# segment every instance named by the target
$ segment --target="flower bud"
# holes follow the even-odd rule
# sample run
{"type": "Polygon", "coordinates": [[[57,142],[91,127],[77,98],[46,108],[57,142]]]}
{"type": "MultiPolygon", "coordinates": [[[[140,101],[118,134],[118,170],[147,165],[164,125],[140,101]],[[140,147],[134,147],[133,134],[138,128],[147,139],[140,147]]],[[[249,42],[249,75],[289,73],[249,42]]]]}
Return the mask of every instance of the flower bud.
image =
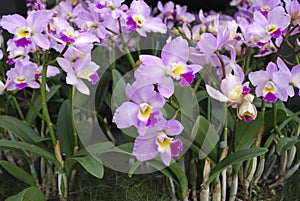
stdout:
{"type": "Polygon", "coordinates": [[[257,110],[255,106],[250,102],[246,100],[244,100],[240,105],[239,103],[237,110],[237,114],[238,118],[245,121],[245,122],[249,122],[255,119],[257,115],[257,110]]]}

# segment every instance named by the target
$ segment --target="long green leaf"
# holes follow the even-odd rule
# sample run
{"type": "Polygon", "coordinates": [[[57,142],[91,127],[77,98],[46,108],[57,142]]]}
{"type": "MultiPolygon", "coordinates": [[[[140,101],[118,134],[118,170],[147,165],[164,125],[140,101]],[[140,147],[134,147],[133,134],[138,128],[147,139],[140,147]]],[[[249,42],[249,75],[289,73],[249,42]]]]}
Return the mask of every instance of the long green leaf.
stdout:
{"type": "Polygon", "coordinates": [[[66,172],[70,172],[70,170],[68,164],[71,161],[69,160],[74,160],[80,163],[80,165],[92,175],[98,178],[103,178],[104,172],[104,168],[103,164],[99,161],[97,160],[93,157],[89,155],[88,156],[80,157],[74,157],[68,158],[65,162],[66,164],[65,169],[66,167],[66,172]]]}
{"type": "Polygon", "coordinates": [[[70,102],[69,100],[65,100],[61,106],[58,114],[57,125],[57,137],[60,142],[61,148],[61,152],[67,156],[65,157],[71,157],[73,153],[74,145],[74,140],[73,133],[71,116],[70,111],[70,102]]]}
{"type": "Polygon", "coordinates": [[[217,161],[218,157],[218,147],[216,146],[220,138],[220,137],[213,125],[204,117],[200,115],[196,120],[191,133],[191,136],[194,141],[193,143],[203,150],[200,154],[199,152],[199,157],[204,158],[209,154],[209,156],[213,161],[217,161]]]}
{"type": "Polygon", "coordinates": [[[181,188],[182,198],[185,199],[187,195],[188,186],[188,182],[187,177],[185,173],[182,169],[180,165],[176,162],[172,163],[168,168],[170,168],[172,171],[176,176],[179,182],[181,188]]]}
{"type": "Polygon", "coordinates": [[[253,121],[246,123],[248,122],[241,121],[237,122],[236,131],[235,129],[234,138],[234,150],[236,151],[248,148],[254,143],[259,133],[263,123],[263,118],[261,113],[259,113],[256,119],[253,121]]]}
{"type": "Polygon", "coordinates": [[[295,136],[290,138],[289,137],[285,137],[279,140],[276,146],[276,151],[278,155],[280,155],[284,152],[291,148],[294,145],[300,142],[300,137],[295,136]]]}
{"type": "Polygon", "coordinates": [[[12,163],[9,162],[4,160],[0,160],[0,164],[5,170],[18,179],[24,182],[25,183],[29,184],[31,186],[36,186],[36,185],[34,177],[21,168],[12,163]]]}
{"type": "Polygon", "coordinates": [[[46,201],[46,198],[44,194],[39,188],[35,187],[30,187],[25,189],[18,194],[10,197],[4,200],[7,201],[46,201]]]}
{"type": "Polygon", "coordinates": [[[36,132],[27,124],[16,118],[11,116],[1,115],[0,118],[0,127],[1,127],[10,131],[13,133],[22,140],[29,143],[33,143],[34,144],[39,142],[45,140],[45,139],[39,136],[37,132],[36,132]]]}
{"type": "Polygon", "coordinates": [[[207,180],[205,184],[205,188],[207,188],[210,183],[225,169],[229,166],[232,165],[242,162],[246,160],[250,160],[254,157],[256,157],[264,154],[269,150],[265,148],[249,148],[251,149],[240,150],[230,155],[223,160],[216,164],[216,166],[211,170],[209,179],[207,180]]]}
{"type": "MultiPolygon", "coordinates": [[[[38,91],[38,93],[32,103],[32,105],[38,110],[36,111],[40,111],[42,107],[42,102],[41,95],[38,91]]],[[[34,122],[37,116],[32,109],[27,112],[26,118],[26,122],[27,121],[29,125],[32,125],[34,122]]],[[[47,102],[54,96],[61,86],[60,85],[56,85],[51,87],[50,86],[50,90],[47,94],[46,98],[47,102]]]]}
{"type": "Polygon", "coordinates": [[[48,151],[42,148],[32,144],[24,142],[17,141],[1,140],[0,141],[0,149],[5,149],[3,150],[10,149],[8,150],[20,149],[24,149],[31,152],[36,154],[50,161],[56,165],[58,168],[60,165],[60,164],[56,159],[54,155],[48,151]]]}
{"type": "Polygon", "coordinates": [[[113,85],[114,91],[113,95],[112,100],[113,107],[116,107],[120,105],[124,102],[128,100],[128,98],[125,93],[126,83],[122,75],[118,70],[114,69],[112,69],[112,73],[113,85]]]}

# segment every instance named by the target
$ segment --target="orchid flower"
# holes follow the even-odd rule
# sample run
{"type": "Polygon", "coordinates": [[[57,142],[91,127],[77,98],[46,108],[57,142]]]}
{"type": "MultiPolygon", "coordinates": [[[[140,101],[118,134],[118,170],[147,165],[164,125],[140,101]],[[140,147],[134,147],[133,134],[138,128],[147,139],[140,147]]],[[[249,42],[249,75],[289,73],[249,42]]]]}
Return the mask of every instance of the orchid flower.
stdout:
{"type": "Polygon", "coordinates": [[[35,45],[44,49],[50,49],[50,44],[49,39],[43,33],[47,25],[53,14],[52,11],[46,10],[41,10],[37,11],[33,11],[28,15],[27,19],[18,14],[3,16],[0,22],[0,26],[7,30],[9,33],[14,34],[13,40],[17,47],[23,47],[30,46],[35,47],[35,45]]]}
{"type": "Polygon", "coordinates": [[[126,6],[121,4],[126,0],[96,0],[94,3],[90,4],[91,10],[101,14],[107,14],[111,17],[115,19],[123,15],[123,10],[126,6]]]}
{"type": "Polygon", "coordinates": [[[149,126],[153,124],[153,115],[155,111],[163,107],[165,103],[165,101],[162,95],[154,91],[154,86],[150,84],[146,84],[141,82],[136,81],[131,86],[129,83],[126,87],[126,93],[127,97],[132,101],[128,102],[125,102],[119,107],[116,110],[113,117],[113,122],[116,123],[117,127],[121,129],[129,127],[133,125],[137,127],[142,127],[149,126]]]}
{"type": "Polygon", "coordinates": [[[187,6],[184,6],[176,5],[176,18],[179,22],[184,23],[190,23],[194,21],[195,20],[195,16],[192,14],[188,12],[187,11],[187,6]]]}
{"type": "Polygon", "coordinates": [[[288,97],[289,93],[290,95],[289,88],[289,83],[291,79],[291,75],[290,72],[285,69],[279,68],[279,71],[278,68],[282,66],[280,65],[277,66],[274,62],[270,62],[267,66],[265,71],[262,70],[254,72],[250,72],[249,75],[249,79],[254,86],[256,86],[256,90],[255,91],[257,96],[259,97],[263,97],[264,101],[269,102],[274,102],[278,100],[279,99],[283,101],[287,101],[288,97]]]}
{"type": "Polygon", "coordinates": [[[267,0],[254,0],[253,3],[253,7],[256,9],[260,10],[261,13],[265,16],[267,16],[269,12],[270,11],[275,8],[281,5],[281,1],[279,0],[271,0],[273,1],[267,0]]]}
{"type": "Polygon", "coordinates": [[[183,144],[181,140],[172,138],[174,136],[179,135],[183,131],[183,127],[179,121],[175,120],[168,120],[162,119],[157,123],[156,123],[154,127],[148,129],[145,135],[139,135],[136,139],[134,143],[133,155],[140,161],[144,161],[149,160],[153,158],[159,153],[163,163],[167,166],[169,166],[171,162],[171,157],[178,156],[183,148],[183,144]]]}
{"type": "Polygon", "coordinates": [[[225,79],[222,80],[220,85],[221,91],[219,91],[215,89],[209,85],[205,85],[208,93],[212,98],[221,102],[226,102],[236,108],[237,104],[241,103],[243,96],[244,96],[250,93],[249,83],[247,82],[243,84],[243,79],[235,75],[231,74],[227,74],[225,79]]]}
{"type": "Polygon", "coordinates": [[[174,92],[174,84],[173,79],[180,80],[180,86],[186,86],[190,85],[193,81],[195,77],[195,73],[203,68],[199,65],[191,65],[187,64],[189,56],[189,49],[187,41],[180,37],[178,37],[167,44],[162,48],[161,58],[155,56],[145,55],[140,55],[140,59],[143,64],[136,70],[134,75],[136,79],[145,82],[153,84],[158,84],[158,89],[161,94],[165,97],[169,98],[174,92]],[[151,73],[149,73],[149,69],[151,69],[151,73]]]}
{"type": "Polygon", "coordinates": [[[228,40],[230,36],[230,32],[229,29],[225,29],[227,30],[223,33],[221,29],[218,29],[217,37],[210,33],[205,33],[201,34],[200,40],[197,44],[197,45],[201,52],[210,55],[214,54],[217,50],[219,50],[225,45],[228,40]]]}
{"type": "Polygon", "coordinates": [[[255,119],[256,119],[257,115],[257,110],[254,104],[252,104],[253,100],[254,100],[254,96],[251,94],[245,94],[247,95],[243,96],[241,102],[238,104],[237,109],[237,114],[238,118],[246,122],[249,122],[255,119]]]}
{"type": "Polygon", "coordinates": [[[71,61],[64,58],[57,58],[57,61],[60,66],[67,74],[66,80],[67,84],[74,85],[80,92],[84,94],[89,95],[90,92],[89,89],[83,81],[82,79],[83,79],[87,80],[93,84],[96,84],[99,79],[99,77],[96,71],[98,70],[100,66],[99,66],[95,63],[91,61],[91,55],[87,55],[75,61],[71,61]]]}
{"type": "Polygon", "coordinates": [[[15,67],[11,69],[7,72],[7,79],[6,88],[8,91],[12,91],[16,89],[20,90],[26,87],[36,89],[40,87],[39,83],[36,80],[36,72],[38,67],[37,64],[33,63],[28,60],[17,60],[15,64],[15,67]]]}
{"type": "Polygon", "coordinates": [[[166,26],[159,17],[151,17],[151,8],[143,1],[145,0],[135,0],[133,1],[132,1],[128,15],[126,24],[129,26],[130,30],[135,30],[142,36],[146,37],[146,33],[151,31],[154,32],[165,33],[167,32],[167,28],[166,26]]]}
{"type": "Polygon", "coordinates": [[[264,16],[264,15],[257,11],[254,12],[254,21],[248,31],[255,34],[260,37],[259,41],[263,43],[267,42],[272,38],[277,38],[282,35],[289,24],[291,19],[289,15],[285,13],[285,11],[283,7],[277,7],[268,12],[267,17],[264,16]]]}

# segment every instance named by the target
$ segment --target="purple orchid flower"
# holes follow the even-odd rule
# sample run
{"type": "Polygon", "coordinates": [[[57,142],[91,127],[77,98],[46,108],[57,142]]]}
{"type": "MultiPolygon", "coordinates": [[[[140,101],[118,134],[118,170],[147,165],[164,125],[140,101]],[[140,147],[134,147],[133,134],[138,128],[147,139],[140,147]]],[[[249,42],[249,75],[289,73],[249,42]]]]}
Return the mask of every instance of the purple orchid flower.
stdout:
{"type": "Polygon", "coordinates": [[[291,17],[291,18],[294,22],[293,21],[294,25],[299,24],[300,18],[300,3],[296,0],[285,0],[285,5],[287,12],[291,17]]]}
{"type": "Polygon", "coordinates": [[[187,6],[184,6],[176,5],[176,18],[179,22],[184,23],[191,23],[195,20],[195,16],[192,14],[188,12],[187,11],[187,6]]]}
{"type": "Polygon", "coordinates": [[[116,19],[121,16],[125,16],[124,15],[123,9],[127,10],[127,6],[121,4],[126,0],[98,0],[91,4],[90,3],[91,10],[101,14],[107,14],[107,16],[111,17],[115,19],[116,19]]]}
{"type": "Polygon", "coordinates": [[[161,12],[158,16],[162,18],[165,23],[168,21],[174,21],[175,18],[177,13],[175,9],[175,4],[171,1],[168,2],[163,6],[160,0],[157,5],[158,10],[161,12]]]}
{"type": "Polygon", "coordinates": [[[167,28],[166,26],[159,17],[151,17],[151,10],[149,6],[143,1],[145,0],[136,0],[131,2],[129,13],[126,24],[130,27],[130,30],[135,30],[142,36],[146,37],[146,33],[151,31],[154,32],[165,33],[167,32],[167,28]]]}
{"type": "Polygon", "coordinates": [[[288,76],[291,78],[289,82],[289,86],[286,89],[289,96],[292,97],[295,95],[295,91],[294,91],[293,87],[300,89],[300,64],[297,65],[292,68],[291,71],[289,69],[282,59],[279,56],[277,60],[277,65],[280,70],[285,72],[290,75],[288,76]]]}
{"type": "Polygon", "coordinates": [[[50,24],[50,32],[49,36],[55,40],[56,41],[62,44],[67,44],[76,49],[80,52],[79,49],[86,48],[92,49],[94,41],[95,42],[99,42],[99,39],[93,34],[92,34],[85,30],[76,30],[65,20],[61,18],[57,17],[54,17],[56,18],[53,18],[50,24]]]}
{"type": "Polygon", "coordinates": [[[209,85],[205,85],[208,93],[212,98],[221,102],[226,102],[233,106],[234,107],[241,102],[243,96],[244,96],[250,93],[249,83],[247,82],[243,84],[243,77],[242,79],[238,76],[231,74],[227,74],[225,79],[222,79],[220,89],[221,87],[221,92],[215,89],[209,85]]]}
{"type": "Polygon", "coordinates": [[[267,65],[266,71],[261,70],[259,71],[249,73],[249,79],[254,86],[256,86],[256,95],[259,97],[263,97],[264,101],[269,102],[274,102],[278,100],[279,99],[283,101],[287,101],[289,93],[289,83],[291,79],[291,75],[290,72],[285,69],[279,69],[277,68],[282,66],[279,65],[278,67],[275,63],[271,62],[267,65]]]}
{"type": "Polygon", "coordinates": [[[195,73],[203,68],[199,65],[188,65],[187,63],[189,56],[189,49],[187,41],[180,37],[178,37],[167,44],[162,48],[161,59],[155,56],[145,55],[140,55],[140,60],[142,61],[142,65],[136,70],[134,75],[136,79],[142,82],[146,82],[152,84],[158,84],[158,89],[161,94],[165,97],[169,98],[174,92],[174,84],[173,79],[180,80],[180,86],[186,86],[190,85],[193,81],[195,77],[195,73]],[[149,69],[151,69],[151,73],[149,73],[149,69]]]}
{"type": "Polygon", "coordinates": [[[300,96],[300,64],[299,64],[295,66],[294,66],[291,71],[292,77],[290,81],[290,84],[299,89],[298,95],[300,96]]]}
{"type": "Polygon", "coordinates": [[[210,33],[205,33],[201,34],[201,36],[200,40],[197,44],[197,45],[201,52],[210,55],[214,54],[217,50],[219,50],[225,45],[228,40],[230,36],[230,32],[229,29],[225,29],[227,30],[223,33],[221,29],[218,29],[217,37],[210,33]]]}
{"type": "Polygon", "coordinates": [[[165,101],[162,95],[154,91],[154,86],[150,84],[147,84],[136,81],[132,85],[128,84],[126,87],[126,93],[127,97],[132,101],[130,102],[125,102],[119,107],[116,110],[113,117],[113,122],[116,123],[117,127],[121,129],[129,127],[133,125],[137,127],[143,127],[153,125],[156,121],[154,115],[157,115],[156,111],[164,106],[165,101]]]}
{"type": "Polygon", "coordinates": [[[140,161],[144,161],[149,160],[153,158],[159,153],[163,163],[167,166],[169,166],[171,162],[171,157],[179,156],[183,148],[183,144],[181,140],[172,138],[171,137],[178,135],[183,131],[183,127],[179,121],[175,120],[166,120],[162,118],[158,123],[156,123],[154,127],[148,129],[144,135],[139,135],[136,139],[134,143],[133,155],[140,161]]]}
{"type": "Polygon", "coordinates": [[[67,84],[74,85],[80,92],[84,94],[89,95],[90,92],[89,89],[83,81],[82,79],[83,79],[87,80],[93,84],[97,83],[99,79],[99,77],[96,71],[98,70],[100,66],[99,66],[95,63],[91,61],[91,55],[87,55],[75,61],[70,61],[64,58],[57,58],[57,61],[60,66],[67,74],[66,80],[67,84]]]}
{"type": "Polygon", "coordinates": [[[47,25],[53,14],[52,11],[46,10],[41,10],[37,11],[33,11],[28,15],[27,19],[17,14],[3,16],[0,23],[0,26],[8,31],[10,33],[15,35],[13,39],[17,47],[25,47],[34,44],[44,49],[49,49],[50,45],[49,39],[43,34],[43,32],[47,26],[47,25]]]}
{"type": "Polygon", "coordinates": [[[254,100],[254,96],[252,94],[248,94],[244,96],[243,95],[241,102],[238,104],[237,109],[237,117],[242,120],[246,122],[249,122],[255,119],[256,119],[257,115],[257,110],[254,104],[252,104],[253,100],[254,100]]]}
{"type": "Polygon", "coordinates": [[[275,8],[281,5],[281,1],[279,0],[271,0],[273,1],[267,0],[256,0],[254,1],[253,2],[253,7],[256,9],[260,10],[261,13],[265,16],[267,16],[269,12],[270,11],[275,8]]]}
{"type": "Polygon", "coordinates": [[[83,9],[79,14],[75,21],[79,28],[83,30],[85,30],[95,35],[99,38],[101,39],[105,39],[107,32],[102,22],[103,20],[100,15],[100,14],[96,12],[92,9],[86,10],[83,9]]]}
{"type": "Polygon", "coordinates": [[[263,43],[267,42],[272,38],[277,38],[282,35],[289,24],[291,19],[289,15],[285,13],[285,11],[283,7],[277,7],[268,12],[267,17],[264,16],[264,15],[257,11],[254,12],[254,20],[252,24],[250,29],[247,30],[254,34],[255,34],[260,37],[259,41],[263,43]]]}
{"type": "Polygon", "coordinates": [[[36,81],[36,77],[35,77],[38,66],[34,63],[33,63],[28,60],[17,60],[15,64],[15,67],[11,69],[7,72],[7,79],[6,88],[9,92],[10,91],[17,89],[21,90],[22,89],[26,87],[30,87],[31,88],[36,89],[40,87],[39,83],[36,81]]]}

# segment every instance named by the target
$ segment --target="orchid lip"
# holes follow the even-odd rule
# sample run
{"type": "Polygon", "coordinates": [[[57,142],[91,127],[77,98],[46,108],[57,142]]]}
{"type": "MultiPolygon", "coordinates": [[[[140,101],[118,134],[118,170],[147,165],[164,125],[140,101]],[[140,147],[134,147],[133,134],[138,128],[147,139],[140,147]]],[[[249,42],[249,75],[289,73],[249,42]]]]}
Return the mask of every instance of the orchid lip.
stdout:
{"type": "Polygon", "coordinates": [[[268,92],[263,98],[265,102],[276,102],[278,100],[278,96],[277,95],[270,92],[268,92]]]}
{"type": "Polygon", "coordinates": [[[16,46],[19,47],[26,47],[26,46],[31,44],[32,42],[33,41],[29,40],[25,37],[15,40],[14,41],[16,46]]]}

